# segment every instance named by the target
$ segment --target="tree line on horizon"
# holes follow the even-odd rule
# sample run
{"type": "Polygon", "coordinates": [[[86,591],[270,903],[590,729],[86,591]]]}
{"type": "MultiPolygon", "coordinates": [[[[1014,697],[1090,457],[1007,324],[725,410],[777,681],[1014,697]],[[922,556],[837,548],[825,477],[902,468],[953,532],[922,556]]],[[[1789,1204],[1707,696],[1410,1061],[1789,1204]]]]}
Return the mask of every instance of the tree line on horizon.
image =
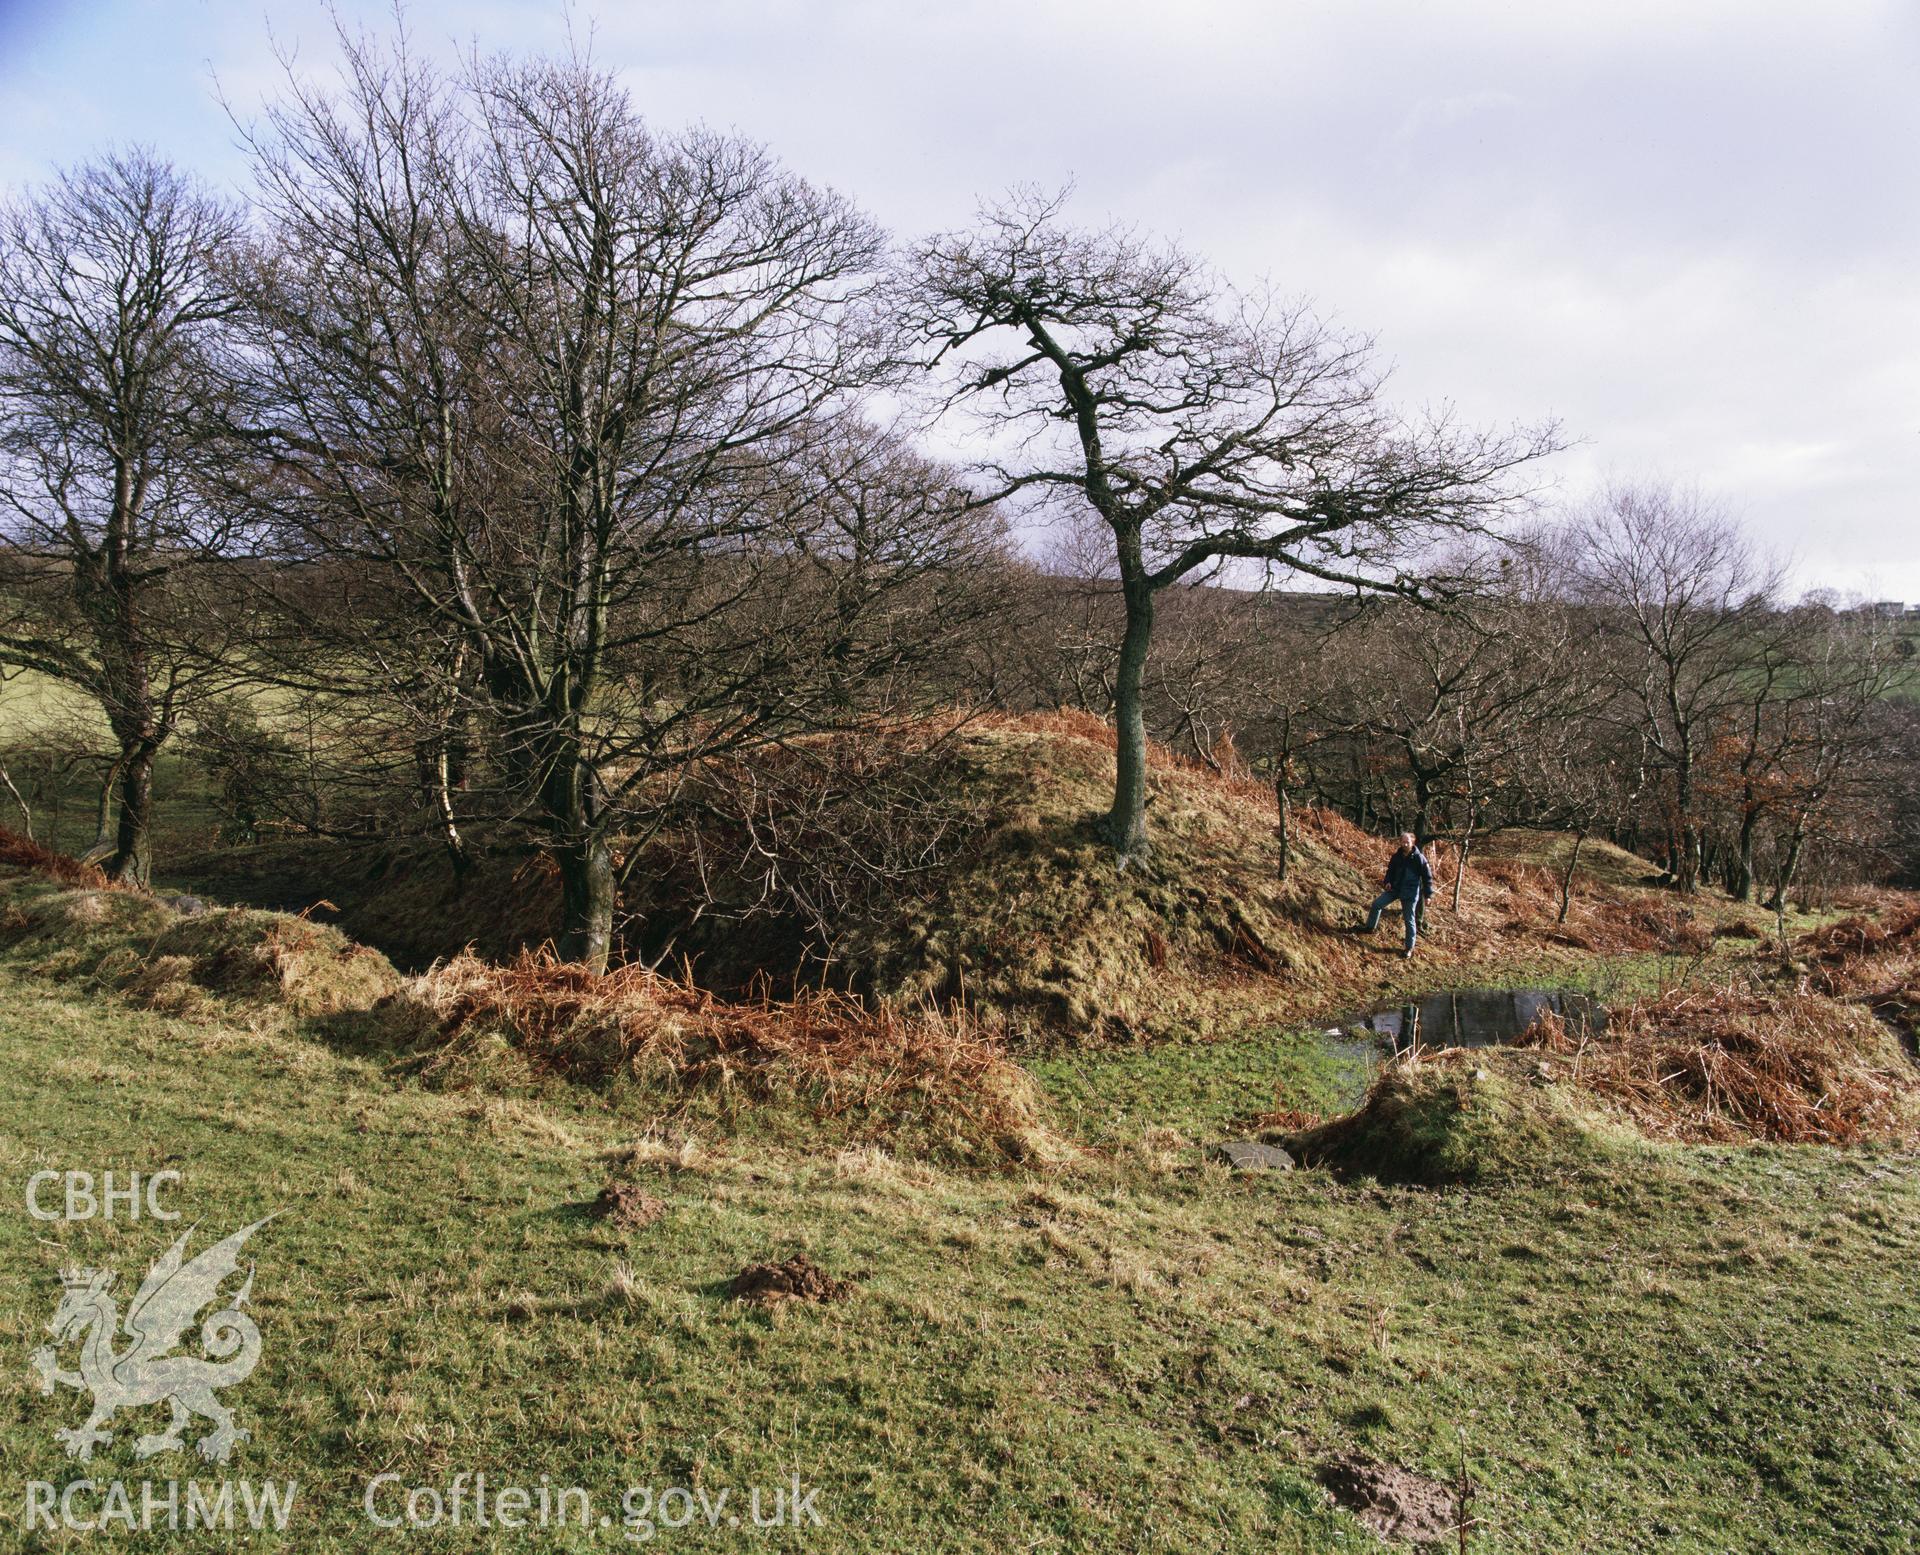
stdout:
{"type": "Polygon", "coordinates": [[[28,811],[8,766],[92,765],[108,874],[144,884],[153,873],[154,764],[176,740],[205,771],[238,838],[275,824],[323,835],[431,834],[462,877],[486,836],[534,836],[559,869],[565,957],[605,966],[628,873],[678,809],[710,799],[700,776],[823,731],[884,729],[939,707],[1084,708],[1113,722],[1117,773],[1100,834],[1124,858],[1150,854],[1150,736],[1273,784],[1285,871],[1289,806],[1302,798],[1460,845],[1503,825],[1549,826],[1651,850],[1683,892],[1710,880],[1782,901],[1811,861],[1866,879],[1915,866],[1914,728],[1901,633],[1872,618],[1795,603],[1733,522],[1673,488],[1625,485],[1569,515],[1545,509],[1540,468],[1563,443],[1553,423],[1489,430],[1392,407],[1372,342],[1267,289],[1239,289],[1176,244],[1072,220],[1064,196],[1015,190],[955,230],[896,244],[859,208],[738,137],[650,126],[617,82],[582,59],[481,58],[443,72],[394,37],[342,36],[343,72],[328,85],[294,74],[244,135],[254,178],[244,201],[213,192],[151,151],[106,153],[0,209],[0,674],[32,670],[96,704],[112,740],[30,752],[0,736],[0,778],[28,811]],[[1011,536],[1044,523],[1058,539],[1037,562],[1011,536]],[[929,430],[965,459],[928,454],[929,430]]]}

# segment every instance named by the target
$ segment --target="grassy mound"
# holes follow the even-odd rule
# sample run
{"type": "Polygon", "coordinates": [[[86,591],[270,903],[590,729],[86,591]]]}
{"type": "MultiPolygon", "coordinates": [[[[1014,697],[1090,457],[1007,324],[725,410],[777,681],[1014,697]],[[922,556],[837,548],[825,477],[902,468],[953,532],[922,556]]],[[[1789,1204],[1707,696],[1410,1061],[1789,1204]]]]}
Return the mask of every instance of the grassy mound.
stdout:
{"type": "Polygon", "coordinates": [[[1079,1038],[1219,1034],[1238,1024],[1232,1005],[1270,997],[1276,983],[1301,990],[1330,986],[1348,946],[1337,935],[1363,901],[1381,844],[1332,817],[1306,810],[1297,821],[1289,880],[1278,882],[1272,794],[1261,784],[1232,780],[1156,747],[1151,766],[1152,855],[1122,864],[1097,836],[1113,782],[1114,734],[1105,723],[1082,714],[977,718],[881,772],[848,740],[820,740],[756,758],[753,772],[722,774],[642,856],[636,910],[655,947],[688,956],[702,983],[739,987],[760,976],[827,983],[906,1006],[962,1003],[1023,1036],[1059,1031],[1079,1038]],[[896,825],[926,840],[923,854],[870,897],[859,889],[862,863],[890,845],[877,836],[888,790],[936,795],[938,808],[893,806],[896,825]],[[784,863],[791,878],[824,884],[770,901],[765,878],[784,863]],[[750,791],[763,808],[750,818],[715,795],[750,791]],[[860,832],[860,856],[835,851],[830,838],[860,832]]]}
{"type": "MultiPolygon", "coordinates": [[[[1114,776],[1113,730],[1087,714],[952,717],[908,729],[815,737],[701,770],[677,790],[664,823],[622,859],[621,950],[730,996],[825,986],[905,1008],[964,1006],[1021,1040],[1243,1037],[1319,1011],[1393,972],[1391,933],[1365,943],[1345,933],[1374,892],[1389,844],[1331,813],[1301,805],[1294,811],[1288,879],[1280,881],[1274,800],[1268,786],[1154,747],[1150,755],[1152,855],[1121,865],[1097,835],[1114,776]]],[[[524,845],[484,850],[464,883],[432,842],[350,845],[291,840],[204,858],[181,877],[219,898],[293,910],[323,902],[347,931],[416,970],[470,948],[496,962],[549,941],[558,929],[558,880],[549,860],[524,845]]],[[[1685,904],[1642,886],[1652,866],[1608,844],[1587,843],[1571,912],[1561,924],[1553,839],[1517,833],[1478,847],[1455,909],[1451,849],[1433,848],[1440,887],[1414,974],[1429,983],[1483,983],[1605,952],[1691,954],[1710,946],[1717,932],[1764,916],[1705,895],[1685,904]]]]}
{"type": "Polygon", "coordinates": [[[1683,1142],[1910,1146],[1920,1139],[1920,1075],[1891,1032],[1862,1007],[1811,994],[1680,987],[1611,1009],[1604,1032],[1576,1034],[1548,1012],[1509,1049],[1452,1049],[1407,1058],[1384,1068],[1355,1113],[1279,1136],[1307,1160],[1388,1180],[1433,1185],[1541,1178],[1595,1164],[1643,1139],[1683,1142]]]}
{"type": "Polygon", "coordinates": [[[810,992],[785,1002],[729,1002],[633,965],[599,978],[526,951],[504,966],[463,954],[419,977],[403,978],[381,954],[305,918],[247,908],[184,916],[146,893],[91,887],[76,889],[17,869],[0,869],[0,957],[32,976],[108,990],[138,1006],[197,1020],[241,1020],[258,1031],[282,1027],[392,1059],[395,1076],[415,1076],[437,1088],[513,1093],[560,1088],[646,1122],[724,1120],[808,1143],[837,1146],[877,1140],[948,1160],[1045,1162],[1063,1151],[1042,1125],[1040,1101],[1028,1076],[1005,1057],[997,1034],[969,1015],[868,1007],[844,996],[810,992]]]}
{"type": "Polygon", "coordinates": [[[300,1018],[368,1009],[399,988],[401,979],[384,956],[347,938],[336,928],[287,915],[229,908],[187,917],[144,893],[96,888],[62,889],[56,884],[15,874],[8,878],[4,909],[0,909],[0,949],[35,973],[63,981],[84,981],[110,988],[143,1005],[177,1014],[207,1013],[222,1005],[281,1010],[300,1018]]]}
{"type": "MultiPolygon", "coordinates": [[[[1274,796],[1267,785],[1152,746],[1150,750],[1150,856],[1121,864],[1097,835],[1114,780],[1114,730],[1084,713],[972,718],[918,755],[847,736],[807,741],[691,786],[686,821],[662,832],[636,862],[635,919],[647,926],[647,951],[689,956],[703,984],[740,987],[759,977],[817,979],[904,1004],[962,1001],[1024,1036],[1217,1038],[1272,1028],[1380,980],[1394,935],[1359,942],[1348,933],[1375,892],[1390,843],[1321,808],[1295,807],[1287,876],[1282,882],[1274,796]],[[877,891],[863,890],[862,869],[882,855],[897,863],[910,854],[887,829],[912,823],[917,852],[877,891]],[[770,886],[782,873],[805,882],[786,902],[770,886]]],[[[1560,923],[1559,837],[1515,832],[1477,850],[1455,902],[1456,852],[1444,842],[1430,848],[1439,891],[1428,915],[1418,975],[1431,981],[1501,981],[1519,961],[1563,964],[1590,953],[1701,955],[1724,929],[1747,930],[1765,915],[1707,893],[1686,901],[1646,888],[1653,867],[1614,845],[1588,841],[1567,919],[1560,923]]]]}
{"type": "Polygon", "coordinates": [[[1357,1111],[1312,1127],[1276,1136],[1307,1163],[1393,1182],[1437,1186],[1548,1179],[1601,1165],[1633,1149],[1633,1135],[1577,1091],[1541,1075],[1536,1061],[1512,1050],[1451,1050],[1401,1060],[1382,1069],[1357,1111]]]}
{"type": "MultiPolygon", "coordinates": [[[[824,985],[911,1009],[961,1004],[1018,1035],[1214,1034],[1240,1023],[1221,1012],[1238,994],[1268,999],[1275,981],[1300,990],[1331,985],[1354,952],[1334,932],[1352,921],[1383,856],[1381,843],[1334,817],[1305,809],[1296,818],[1291,879],[1278,883],[1272,794],[1155,748],[1152,767],[1153,856],[1122,868],[1095,834],[1111,794],[1114,736],[1107,724],[1081,714],[952,721],[884,735],[823,736],[712,768],[689,781],[669,820],[627,863],[619,924],[625,952],[687,969],[702,986],[735,995],[768,985],[783,993],[824,985]]],[[[288,911],[310,907],[418,970],[470,948],[496,962],[549,941],[558,930],[558,877],[548,860],[528,848],[483,850],[463,884],[435,845],[284,840],[193,859],[175,876],[210,895],[288,911]]]]}
{"type": "Polygon", "coordinates": [[[1603,1035],[1577,1040],[1549,1013],[1522,1039],[1523,1045],[1574,1060],[1566,1070],[1576,1083],[1620,1107],[1649,1135],[1697,1142],[1764,1140],[1783,1143],[1853,1144],[1868,1139],[1908,1145],[1920,1136],[1920,1076],[1892,1033],[1863,1008],[1813,994],[1679,988],[1613,1011],[1603,1035]]]}

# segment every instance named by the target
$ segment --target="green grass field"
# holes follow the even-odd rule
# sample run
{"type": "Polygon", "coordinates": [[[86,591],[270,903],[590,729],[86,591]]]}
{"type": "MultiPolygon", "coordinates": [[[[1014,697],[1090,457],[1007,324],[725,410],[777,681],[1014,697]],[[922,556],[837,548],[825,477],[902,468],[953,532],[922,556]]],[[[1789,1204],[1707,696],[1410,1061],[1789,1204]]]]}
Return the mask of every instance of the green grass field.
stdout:
{"type": "MultiPolygon", "coordinates": [[[[1920,1292],[1920,1162],[1881,1150],[1642,1148],[1559,1177],[1459,1192],[1390,1188],[1315,1172],[1233,1177],[1155,1130],[1203,1121],[1205,1106],[1155,1116],[1156,1077],[1094,1079],[1093,1094],[1125,1097],[1125,1128],[1054,1076],[1064,1121],[1106,1146],[1051,1172],[954,1172],[873,1152],[799,1151],[726,1138],[667,1140],[594,1104],[423,1092],[360,1057],[237,1013],[190,1022],[136,1010],[86,983],[51,983],[16,956],[0,957],[0,1033],[11,1082],[0,1094],[0,1310],[15,1365],[0,1422],[0,1485],[19,1549],[81,1549],[103,1536],[24,1528],[28,1482],[174,1479],[298,1482],[286,1530],[210,1540],[264,1550],[616,1549],[643,1543],[621,1507],[628,1486],[729,1492],[735,1510],[753,1486],[816,1489],[817,1528],[708,1527],[693,1497],[693,1524],[643,1541],[682,1549],[856,1551],[1367,1550],[1380,1544],[1315,1484],[1318,1464],[1354,1452],[1475,1487],[1473,1550],[1902,1550],[1920,1538],[1920,1292]],[[161,1409],[116,1421],[117,1439],[83,1472],[52,1435],[85,1415],[83,1394],[40,1395],[27,1371],[71,1260],[117,1268],[122,1302],[181,1227],[198,1223],[194,1247],[277,1210],[249,1248],[264,1359],[227,1397],[251,1435],[223,1471],[179,1455],[135,1462],[130,1438],[164,1423],[161,1409]],[[588,1529],[375,1529],[362,1511],[369,1483],[447,1487],[464,1471],[503,1485],[580,1487],[592,1498],[588,1529]],[[180,1226],[117,1219],[42,1224],[25,1212],[32,1172],[178,1169],[180,1226]],[[845,1302],[764,1310],[728,1299],[724,1283],[748,1262],[802,1251],[858,1287],[845,1302]],[[667,1206],[652,1226],[620,1232],[589,1208],[609,1178],[631,1179],[667,1206]]],[[[114,1549],[172,1547],[181,1534],[114,1535],[114,1549]]]]}
{"type": "MultiPolygon", "coordinates": [[[[32,672],[19,672],[0,680],[0,758],[32,807],[35,836],[44,843],[77,856],[93,845],[97,834],[99,788],[106,760],[65,763],[57,770],[43,764],[49,752],[86,750],[105,754],[112,745],[98,706],[76,690],[32,672]]],[[[184,759],[178,739],[160,752],[154,778],[156,848],[163,863],[211,847],[220,823],[208,793],[205,776],[184,759]]],[[[0,825],[18,830],[21,818],[10,796],[0,789],[0,825]]]]}

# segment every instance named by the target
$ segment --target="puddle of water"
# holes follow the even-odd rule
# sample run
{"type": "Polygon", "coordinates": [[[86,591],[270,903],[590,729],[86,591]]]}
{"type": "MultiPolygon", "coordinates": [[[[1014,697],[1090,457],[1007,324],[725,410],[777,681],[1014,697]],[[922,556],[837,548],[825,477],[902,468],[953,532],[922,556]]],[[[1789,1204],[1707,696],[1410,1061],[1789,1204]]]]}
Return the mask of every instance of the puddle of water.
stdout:
{"type": "Polygon", "coordinates": [[[1496,1046],[1513,1041],[1543,1013],[1551,1011],[1574,1028],[1604,1029],[1604,1009],[1588,995],[1564,990],[1544,989],[1495,990],[1469,989],[1434,993],[1383,1006],[1342,1019],[1327,1028],[1327,1037],[1344,1054],[1350,1049],[1386,1056],[1400,1054],[1416,1047],[1427,1048],[1496,1046]]]}

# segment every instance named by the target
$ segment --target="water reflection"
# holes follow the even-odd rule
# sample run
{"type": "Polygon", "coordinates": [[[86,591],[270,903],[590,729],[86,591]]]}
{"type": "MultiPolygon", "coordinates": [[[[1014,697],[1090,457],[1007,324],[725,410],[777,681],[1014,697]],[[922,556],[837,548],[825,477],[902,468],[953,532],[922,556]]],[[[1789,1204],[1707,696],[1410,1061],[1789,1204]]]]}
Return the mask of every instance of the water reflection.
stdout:
{"type": "Polygon", "coordinates": [[[1414,1048],[1479,1047],[1508,1043],[1520,1035],[1544,1012],[1554,1012],[1573,1029],[1601,1030],[1604,1026],[1604,1011],[1589,995],[1550,989],[1489,990],[1472,989],[1440,992],[1381,1007],[1344,1019],[1329,1030],[1329,1036],[1387,1051],[1397,1056],[1414,1048]]]}

